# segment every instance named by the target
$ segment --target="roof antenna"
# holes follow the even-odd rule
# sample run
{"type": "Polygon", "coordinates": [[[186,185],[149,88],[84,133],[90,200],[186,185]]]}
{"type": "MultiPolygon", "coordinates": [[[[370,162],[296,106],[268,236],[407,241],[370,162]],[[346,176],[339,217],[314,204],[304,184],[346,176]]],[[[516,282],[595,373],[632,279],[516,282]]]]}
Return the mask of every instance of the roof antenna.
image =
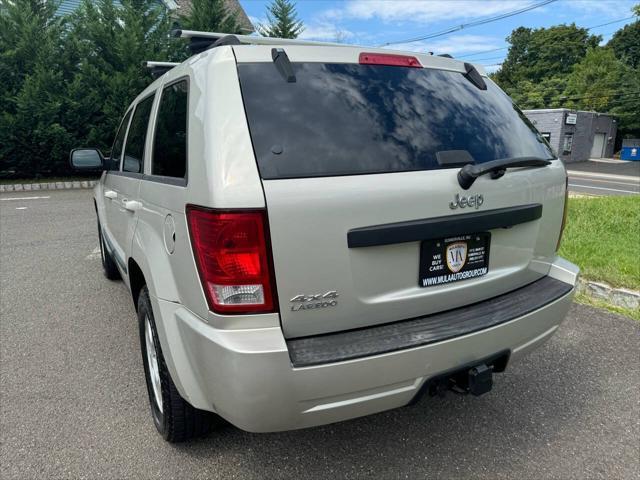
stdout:
{"type": "Polygon", "coordinates": [[[295,83],[296,79],[291,63],[284,49],[280,48],[272,48],[271,53],[272,59],[275,65],[279,72],[288,83],[295,83]]]}

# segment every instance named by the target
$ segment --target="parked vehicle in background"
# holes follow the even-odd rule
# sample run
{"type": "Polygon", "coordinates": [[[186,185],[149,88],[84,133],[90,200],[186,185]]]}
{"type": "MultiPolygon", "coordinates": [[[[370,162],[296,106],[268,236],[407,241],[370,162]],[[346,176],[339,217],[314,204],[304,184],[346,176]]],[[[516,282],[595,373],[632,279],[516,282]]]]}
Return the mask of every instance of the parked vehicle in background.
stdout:
{"type": "Polygon", "coordinates": [[[73,151],[70,160],[78,168],[105,168],[94,195],[103,265],[107,278],[123,277],[137,310],[146,380],[154,423],[166,440],[179,441],[207,431],[213,419],[220,417],[247,431],[264,432],[302,428],[348,419],[406,405],[424,395],[452,390],[479,395],[491,390],[494,375],[548,339],[568,313],[579,269],[557,255],[566,204],[566,172],[548,145],[507,96],[477,67],[453,59],[348,46],[182,31],[200,53],[166,71],[134,100],[123,118],[108,160],[92,148],[73,151]]]}

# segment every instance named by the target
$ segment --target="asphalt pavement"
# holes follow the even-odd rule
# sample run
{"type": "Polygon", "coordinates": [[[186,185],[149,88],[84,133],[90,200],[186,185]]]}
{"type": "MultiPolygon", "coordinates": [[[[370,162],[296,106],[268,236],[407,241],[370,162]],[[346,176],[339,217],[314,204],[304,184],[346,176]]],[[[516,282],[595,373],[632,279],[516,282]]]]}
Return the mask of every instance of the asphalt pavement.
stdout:
{"type": "Polygon", "coordinates": [[[567,164],[566,166],[569,177],[569,190],[574,193],[595,196],[607,196],[636,195],[640,194],[640,161],[622,161],[610,159],[599,159],[583,162],[567,164]]]}
{"type": "Polygon", "coordinates": [[[496,378],[493,391],[481,397],[451,395],[421,401],[417,405],[333,425],[292,432],[272,434],[250,434],[227,425],[203,439],[175,446],[165,443],[154,430],[148,407],[133,305],[122,283],[105,280],[101,272],[92,199],[89,191],[40,192],[0,195],[0,475],[1,479],[63,478],[240,478],[401,478],[636,479],[640,477],[640,322],[583,305],[574,305],[566,322],[546,345],[496,378]]]}

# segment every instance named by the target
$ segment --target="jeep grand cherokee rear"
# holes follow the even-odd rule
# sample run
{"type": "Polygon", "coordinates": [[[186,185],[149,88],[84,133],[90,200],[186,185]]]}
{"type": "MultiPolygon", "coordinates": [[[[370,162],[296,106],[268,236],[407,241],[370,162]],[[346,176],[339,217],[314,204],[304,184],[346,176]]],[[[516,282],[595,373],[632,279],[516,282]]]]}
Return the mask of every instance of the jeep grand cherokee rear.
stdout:
{"type": "MultiPolygon", "coordinates": [[[[552,336],[568,311],[579,271],[557,255],[566,201],[566,175],[563,165],[514,104],[493,82],[471,65],[430,55],[405,56],[353,47],[309,46],[289,43],[247,46],[224,42],[168,73],[167,83],[189,76],[189,177],[183,188],[143,184],[141,190],[184,202],[184,218],[175,210],[175,252],[161,271],[167,280],[176,277],[170,298],[151,295],[162,353],[178,393],[197,409],[213,411],[242,429],[264,432],[300,428],[348,419],[408,404],[424,394],[451,389],[479,394],[490,391],[494,375],[552,336]],[[181,250],[184,238],[190,241],[189,249],[181,250]]],[[[151,215],[151,200],[141,211],[137,229],[159,220],[157,230],[167,232],[164,213],[151,215]]]]}
{"type": "Polygon", "coordinates": [[[450,388],[481,394],[491,389],[492,375],[551,336],[567,313],[577,278],[577,267],[556,256],[562,228],[566,191],[566,172],[545,141],[502,90],[470,65],[444,59],[363,52],[358,48],[286,46],[282,48],[233,46],[242,103],[265,198],[264,211],[186,211],[204,293],[216,320],[236,316],[233,329],[204,325],[183,309],[175,312],[184,345],[199,377],[198,393],[215,411],[239,427],[253,431],[283,430],[333,422],[404,405],[425,393],[450,388]],[[242,316],[250,317],[278,313],[280,327],[241,329],[242,316]]]}

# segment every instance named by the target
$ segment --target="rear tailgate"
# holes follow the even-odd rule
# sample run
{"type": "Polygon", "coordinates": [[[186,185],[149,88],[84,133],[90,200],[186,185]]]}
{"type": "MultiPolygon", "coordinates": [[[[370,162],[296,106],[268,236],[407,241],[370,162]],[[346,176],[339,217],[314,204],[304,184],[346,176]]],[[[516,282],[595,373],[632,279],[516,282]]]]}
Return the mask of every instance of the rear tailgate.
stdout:
{"type": "Polygon", "coordinates": [[[469,190],[462,190],[456,178],[460,167],[437,161],[439,152],[467,152],[477,164],[500,158],[530,155],[552,159],[553,153],[509,99],[487,79],[488,89],[482,91],[457,72],[389,66],[293,62],[297,82],[287,83],[271,62],[237,64],[248,121],[265,192],[282,326],[286,337],[291,338],[346,330],[406,319],[450,309],[493,297],[527,284],[547,274],[558,240],[564,202],[565,170],[558,160],[543,168],[510,169],[500,178],[480,177],[469,190]]]}
{"type": "Polygon", "coordinates": [[[448,206],[454,191],[459,191],[454,171],[417,172],[380,175],[271,181],[264,181],[268,209],[273,252],[282,323],[286,336],[302,336],[361,327],[415,317],[457,307],[492,297],[527,284],[548,273],[548,266],[543,261],[554,253],[563,206],[564,173],[560,164],[550,168],[511,172],[499,189],[489,178],[478,179],[471,194],[484,193],[483,211],[519,205],[542,204],[543,215],[540,219],[505,228],[490,230],[489,272],[484,276],[426,288],[419,286],[420,241],[349,249],[347,243],[348,232],[354,228],[411,220],[448,216],[453,213],[448,206]],[[336,306],[300,310],[301,305],[328,304],[326,300],[290,301],[300,295],[311,296],[337,291],[336,306]]]}

